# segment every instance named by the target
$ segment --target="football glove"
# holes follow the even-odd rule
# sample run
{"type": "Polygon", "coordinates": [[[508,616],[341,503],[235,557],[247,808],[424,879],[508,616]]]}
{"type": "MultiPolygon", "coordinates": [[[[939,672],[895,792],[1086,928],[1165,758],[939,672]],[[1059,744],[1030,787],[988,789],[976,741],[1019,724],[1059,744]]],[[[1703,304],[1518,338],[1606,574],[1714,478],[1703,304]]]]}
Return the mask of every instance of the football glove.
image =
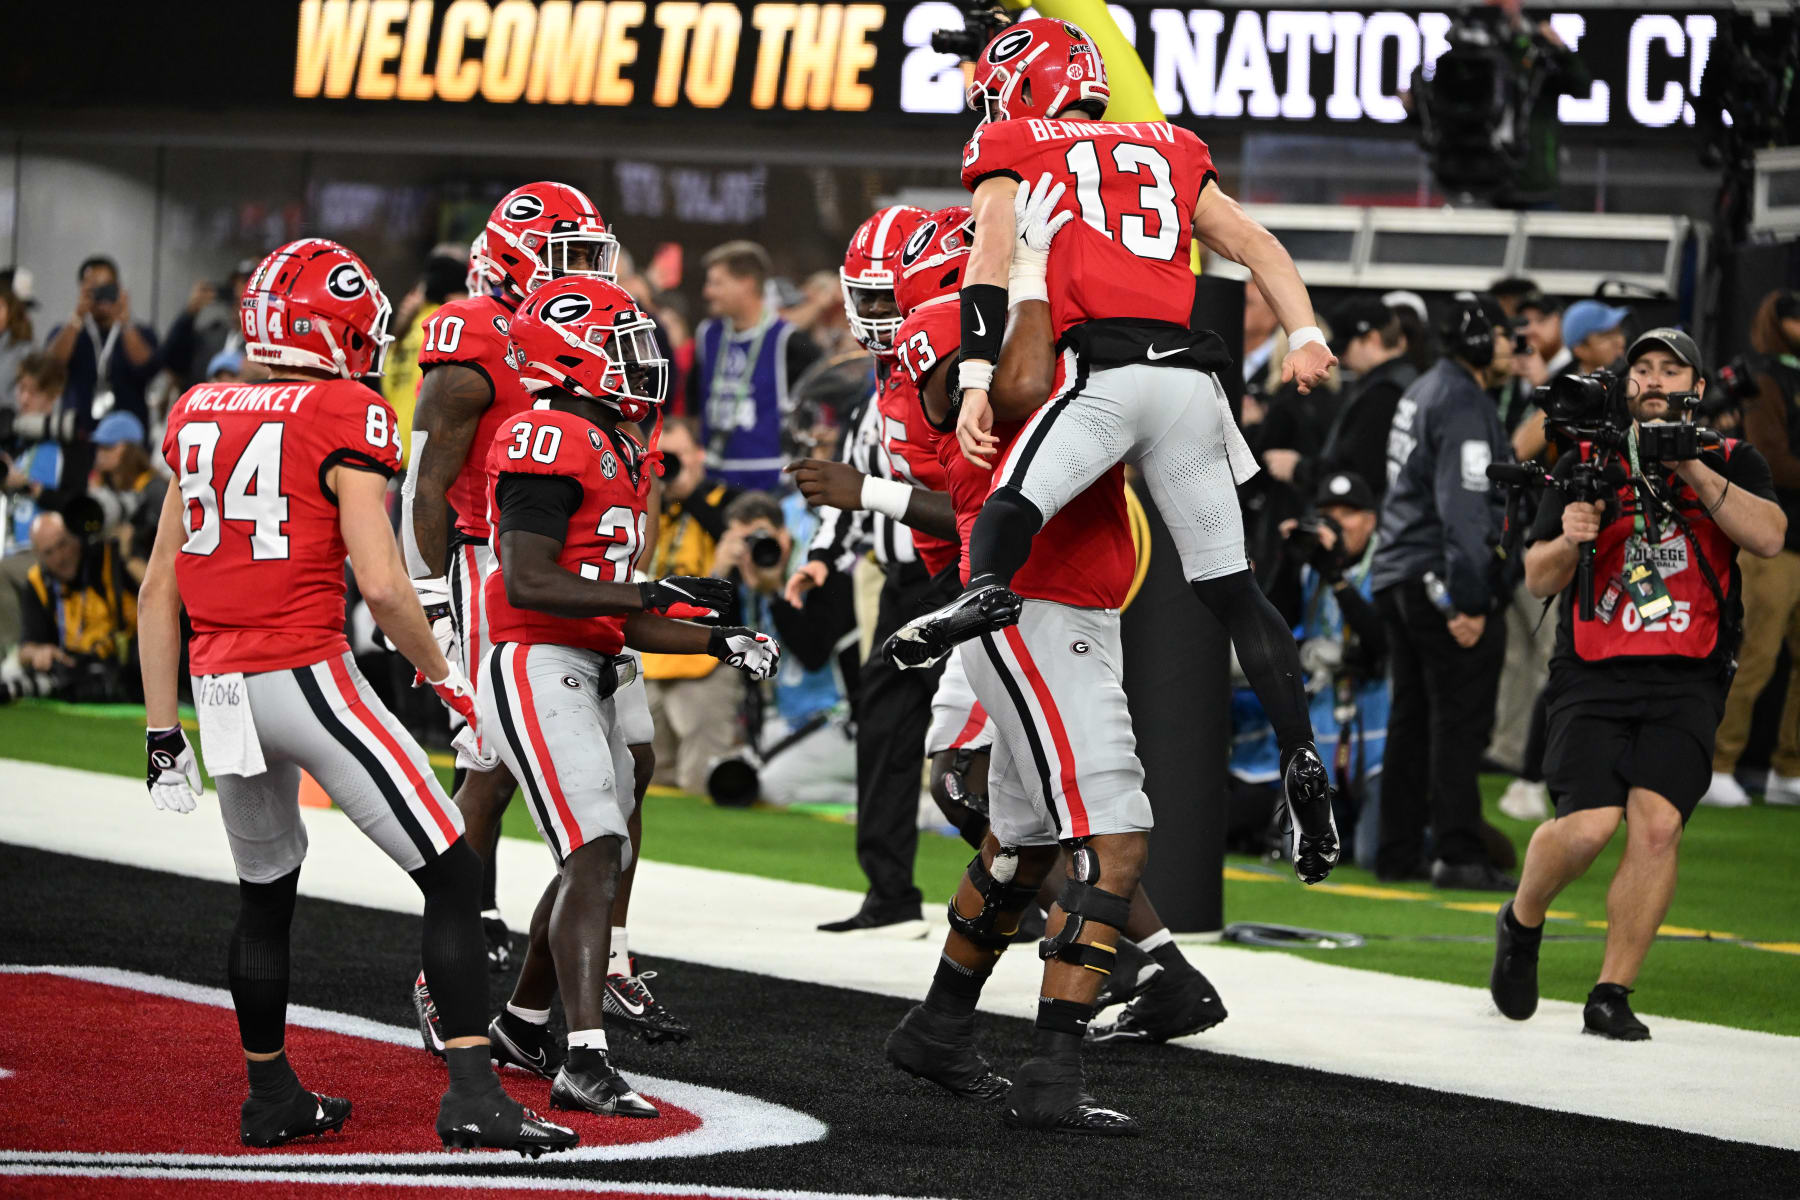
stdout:
{"type": "Polygon", "coordinates": [[[1046,171],[1034,185],[1020,187],[1015,196],[1015,226],[1017,237],[1009,277],[1009,303],[1016,304],[1026,300],[1047,299],[1046,280],[1049,249],[1057,234],[1075,216],[1071,210],[1056,214],[1055,208],[1067,188],[1060,182],[1052,183],[1052,176],[1046,171]]]}
{"type": "Polygon", "coordinates": [[[448,658],[452,653],[455,642],[455,631],[451,611],[449,585],[445,576],[428,578],[419,578],[412,581],[422,609],[441,652],[448,658]]]}
{"type": "Polygon", "coordinates": [[[780,652],[779,645],[766,635],[746,627],[723,627],[712,630],[707,651],[714,657],[758,681],[772,677],[779,666],[780,652]]]}
{"type": "Polygon", "coordinates": [[[657,581],[639,584],[644,611],[665,617],[692,619],[717,619],[730,610],[736,595],[735,585],[730,580],[706,577],[670,576],[657,581]]]}
{"type": "Polygon", "coordinates": [[[179,724],[169,729],[146,729],[147,758],[147,787],[155,807],[159,810],[182,813],[192,812],[203,793],[202,777],[196,757],[179,724]]]}
{"type": "Polygon", "coordinates": [[[455,664],[447,662],[447,674],[443,679],[435,681],[427,680],[422,671],[416,672],[413,686],[430,686],[447,708],[463,718],[465,726],[453,740],[453,747],[477,763],[481,770],[489,770],[498,763],[498,754],[489,749],[484,749],[479,737],[475,700],[472,685],[455,664]]]}

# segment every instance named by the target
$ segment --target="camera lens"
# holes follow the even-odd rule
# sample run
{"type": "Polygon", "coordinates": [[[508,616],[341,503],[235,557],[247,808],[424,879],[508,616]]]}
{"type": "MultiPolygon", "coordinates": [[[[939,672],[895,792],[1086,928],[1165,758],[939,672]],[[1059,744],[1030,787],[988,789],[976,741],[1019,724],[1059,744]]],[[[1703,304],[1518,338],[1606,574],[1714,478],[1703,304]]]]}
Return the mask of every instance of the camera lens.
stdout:
{"type": "Polygon", "coordinates": [[[779,566],[783,556],[781,545],[777,538],[767,533],[758,533],[747,536],[746,542],[751,560],[756,566],[767,569],[779,566]]]}

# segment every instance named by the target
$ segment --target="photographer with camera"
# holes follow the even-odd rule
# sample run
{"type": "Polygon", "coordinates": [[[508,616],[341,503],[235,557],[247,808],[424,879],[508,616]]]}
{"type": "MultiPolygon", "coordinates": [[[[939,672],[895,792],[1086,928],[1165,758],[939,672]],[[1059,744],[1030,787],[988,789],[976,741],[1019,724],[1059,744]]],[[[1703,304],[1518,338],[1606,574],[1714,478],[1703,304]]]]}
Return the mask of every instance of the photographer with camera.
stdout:
{"type": "Polygon", "coordinates": [[[1484,849],[1478,772],[1493,722],[1507,630],[1495,610],[1505,593],[1498,554],[1504,508],[1487,475],[1489,464],[1511,462],[1510,444],[1492,392],[1509,378],[1515,345],[1506,316],[1492,296],[1464,292],[1454,298],[1441,336],[1446,356],[1405,391],[1396,410],[1388,447],[1389,490],[1383,505],[1371,581],[1376,603],[1387,625],[1392,666],[1389,738],[1397,753],[1386,772],[1377,873],[1387,881],[1421,877],[1427,818],[1436,844],[1428,875],[1437,887],[1510,891],[1514,883],[1491,863],[1484,849]]]}
{"type": "Polygon", "coordinates": [[[62,407],[73,411],[82,429],[90,428],[114,408],[133,414],[148,424],[146,391],[159,366],[156,335],[148,325],[133,323],[130,292],[120,287],[117,264],[108,256],[94,255],[83,262],[78,270],[79,296],[70,319],[52,332],[45,349],[69,371],[62,407]]]}
{"type": "Polygon", "coordinates": [[[130,698],[135,688],[136,584],[128,574],[118,547],[100,534],[98,508],[89,500],[74,501],[67,519],[62,512],[40,512],[31,524],[30,541],[35,560],[20,591],[21,643],[18,656],[21,667],[39,677],[35,691],[77,701],[118,701],[130,698]]]}
{"type": "Polygon", "coordinates": [[[73,416],[57,408],[66,379],[65,367],[45,352],[35,351],[21,359],[14,388],[15,409],[0,409],[0,471],[3,475],[7,518],[3,541],[6,552],[26,544],[31,523],[41,508],[56,507],[66,475],[79,486],[80,477],[69,472],[65,445],[75,439],[73,416]]]}
{"type": "MultiPolygon", "coordinates": [[[[1722,807],[1743,807],[1751,800],[1733,772],[1749,739],[1753,708],[1773,673],[1782,644],[1800,607],[1800,418],[1800,297],[1791,291],[1774,291],[1763,299],[1752,322],[1749,339],[1756,359],[1714,382],[1716,390],[1744,391],[1743,436],[1767,460],[1778,503],[1789,519],[1784,551],[1769,560],[1750,559],[1741,564],[1745,614],[1738,669],[1718,730],[1713,757],[1713,780],[1702,803],[1722,807]],[[1741,376],[1747,376],[1740,387],[1730,387],[1741,376]]],[[[1769,803],[1800,804],[1800,670],[1790,671],[1786,704],[1764,794],[1769,803]]],[[[1800,639],[1793,639],[1789,649],[1800,649],[1800,639]]]]}
{"type": "Polygon", "coordinates": [[[1546,780],[1556,801],[1556,818],[1540,825],[1532,836],[1517,894],[1500,912],[1490,989],[1499,1011],[1515,1021],[1531,1017],[1537,1003],[1537,960],[1546,910],[1560,891],[1585,872],[1625,820],[1627,841],[1609,892],[1605,958],[1583,1015],[1587,1032],[1625,1041],[1650,1035],[1626,999],[1674,893],[1681,831],[1709,783],[1713,739],[1729,690],[1743,613],[1738,550],[1766,559],[1781,552],[1789,522],[1774,498],[1768,464],[1753,446],[1707,435],[1682,418],[1704,391],[1698,348],[1686,333],[1663,327],[1641,335],[1628,350],[1625,379],[1569,377],[1553,382],[1545,407],[1564,451],[1541,502],[1525,558],[1526,582],[1537,597],[1558,597],[1561,619],[1547,693],[1546,780]]]}

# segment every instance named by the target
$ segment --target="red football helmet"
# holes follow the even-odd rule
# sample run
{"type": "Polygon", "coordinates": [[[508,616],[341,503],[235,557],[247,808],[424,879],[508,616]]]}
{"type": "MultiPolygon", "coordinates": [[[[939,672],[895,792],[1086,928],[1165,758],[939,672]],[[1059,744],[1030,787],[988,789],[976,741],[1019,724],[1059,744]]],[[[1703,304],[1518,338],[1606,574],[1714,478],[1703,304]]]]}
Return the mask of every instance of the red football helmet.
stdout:
{"type": "Polygon", "coordinates": [[[272,367],[287,366],[328,372],[346,379],[379,374],[386,347],[392,339],[386,329],[392,309],[369,268],[356,254],[334,241],[310,237],[287,244],[266,256],[247,283],[240,304],[240,321],[249,359],[272,367]]]}
{"type": "Polygon", "coordinates": [[[1092,41],[1080,27],[1062,20],[1035,18],[1018,22],[994,37],[978,57],[967,93],[969,107],[984,114],[982,123],[1004,120],[1054,117],[1075,106],[1097,120],[1104,115],[1110,96],[1104,64],[1092,41]]]}
{"type": "Polygon", "coordinates": [[[528,393],[554,387],[605,403],[619,410],[627,420],[639,421],[666,398],[668,363],[661,355],[653,321],[637,308],[630,295],[613,282],[579,276],[555,280],[529,293],[510,323],[509,359],[528,393]]]}
{"type": "Polygon", "coordinates": [[[479,293],[497,287],[517,300],[553,279],[575,275],[615,280],[618,244],[593,202],[580,189],[556,182],[539,182],[522,186],[503,197],[470,248],[470,292],[479,293]]]}
{"type": "Polygon", "coordinates": [[[859,227],[849,246],[839,275],[846,315],[853,334],[861,345],[878,354],[889,352],[901,322],[894,297],[900,253],[927,213],[915,207],[897,205],[878,210],[859,227]]]}
{"type": "Polygon", "coordinates": [[[953,206],[928,214],[917,226],[900,253],[900,279],[895,289],[896,302],[903,316],[932,301],[955,295],[960,291],[963,270],[973,242],[974,226],[970,209],[966,206],[953,206]]]}

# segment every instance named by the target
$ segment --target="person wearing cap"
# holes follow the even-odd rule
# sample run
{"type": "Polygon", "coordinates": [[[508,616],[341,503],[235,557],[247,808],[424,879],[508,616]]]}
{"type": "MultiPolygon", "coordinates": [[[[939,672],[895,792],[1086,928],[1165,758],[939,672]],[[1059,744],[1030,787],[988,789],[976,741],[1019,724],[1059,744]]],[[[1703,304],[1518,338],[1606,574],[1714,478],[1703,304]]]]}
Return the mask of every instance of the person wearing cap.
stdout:
{"type": "MultiPolygon", "coordinates": [[[[1377,540],[1378,504],[1372,487],[1357,472],[1335,471],[1322,477],[1314,498],[1314,516],[1305,521],[1287,521],[1280,527],[1291,559],[1300,561],[1299,614],[1294,627],[1306,673],[1311,717],[1319,748],[1335,787],[1334,805],[1340,829],[1356,831],[1349,839],[1358,865],[1373,869],[1378,836],[1381,776],[1388,721],[1387,632],[1370,596],[1370,568],[1377,540]]],[[[1245,687],[1234,699],[1233,774],[1254,783],[1279,780],[1279,758],[1274,736],[1252,691],[1245,687]],[[1260,725],[1262,737],[1245,724],[1260,725]]]]}
{"type": "MultiPolygon", "coordinates": [[[[101,420],[92,437],[95,453],[94,469],[88,493],[100,504],[107,534],[120,540],[122,548],[129,545],[132,523],[149,497],[151,484],[159,478],[145,445],[146,432],[143,422],[130,412],[114,411],[101,420]]],[[[162,496],[159,488],[155,498],[160,505],[162,496]]]]}
{"type": "Polygon", "coordinates": [[[1438,887],[1509,891],[1514,882],[1489,862],[1482,831],[1479,765],[1491,728],[1507,630],[1495,612],[1504,593],[1498,553],[1505,503],[1485,474],[1489,464],[1511,462],[1510,445],[1491,392],[1510,376],[1513,344],[1507,317],[1491,296],[1462,293],[1453,302],[1441,335],[1446,355],[1407,389],[1396,409],[1388,445],[1388,480],[1371,574],[1372,593],[1387,625],[1391,664],[1390,741],[1397,755],[1386,767],[1377,872],[1385,880],[1429,876],[1438,887]],[[1428,869],[1422,860],[1427,823],[1434,834],[1435,852],[1428,869]]]}
{"type": "Polygon", "coordinates": [[[1626,336],[1622,326],[1632,313],[1628,307],[1607,305],[1598,300],[1586,299],[1570,304],[1562,315],[1562,339],[1572,357],[1571,370],[1584,374],[1617,366],[1626,345],[1626,336]]]}
{"type": "MultiPolygon", "coordinates": [[[[1537,964],[1544,922],[1554,897],[1589,868],[1624,822],[1628,835],[1608,894],[1606,952],[1583,1014],[1586,1031],[1621,1040],[1644,1040],[1649,1033],[1627,1000],[1673,895],[1682,830],[1710,782],[1714,739],[1730,685],[1745,593],[1739,569],[1740,549],[1762,559],[1781,554],[1789,522],[1774,497],[1768,462],[1749,444],[1725,438],[1683,462],[1642,461],[1636,451],[1650,423],[1682,420],[1679,395],[1704,391],[1700,354],[1691,337],[1675,328],[1656,328],[1635,339],[1627,353],[1625,400],[1632,420],[1630,471],[1658,496],[1661,509],[1653,523],[1634,512],[1643,495],[1626,483],[1601,502],[1572,501],[1558,487],[1545,491],[1524,552],[1527,585],[1540,598],[1556,597],[1561,618],[1547,692],[1546,778],[1557,814],[1534,831],[1515,897],[1500,909],[1490,991],[1501,1014],[1518,1021],[1530,1017],[1537,1005],[1537,964]],[[1576,590],[1583,545],[1594,544],[1594,618],[1578,619],[1576,590]]],[[[1564,455],[1554,479],[1566,480],[1577,456],[1564,455]]]]}
{"type": "MultiPolygon", "coordinates": [[[[1751,322],[1750,343],[1756,357],[1753,374],[1759,392],[1744,406],[1743,435],[1768,461],[1778,502],[1788,517],[1787,541],[1782,553],[1770,560],[1745,559],[1741,567],[1745,597],[1744,643],[1739,652],[1739,667],[1717,735],[1713,759],[1713,782],[1702,802],[1723,807],[1740,807],[1750,803],[1750,797],[1735,776],[1738,760],[1748,742],[1753,708],[1774,670],[1784,638],[1800,608],[1800,295],[1779,289],[1765,296],[1751,322]]],[[[1800,805],[1800,669],[1791,671],[1780,731],[1764,790],[1766,803],[1800,805]]],[[[1800,636],[1789,639],[1790,653],[1800,652],[1800,636]]]]}
{"type": "Polygon", "coordinates": [[[1388,436],[1400,397],[1420,374],[1407,359],[1408,343],[1399,314],[1371,295],[1350,298],[1330,315],[1331,350],[1338,356],[1342,369],[1355,374],[1334,416],[1318,458],[1323,473],[1348,472],[1366,483],[1378,508],[1387,484],[1386,459],[1388,436]]]}

